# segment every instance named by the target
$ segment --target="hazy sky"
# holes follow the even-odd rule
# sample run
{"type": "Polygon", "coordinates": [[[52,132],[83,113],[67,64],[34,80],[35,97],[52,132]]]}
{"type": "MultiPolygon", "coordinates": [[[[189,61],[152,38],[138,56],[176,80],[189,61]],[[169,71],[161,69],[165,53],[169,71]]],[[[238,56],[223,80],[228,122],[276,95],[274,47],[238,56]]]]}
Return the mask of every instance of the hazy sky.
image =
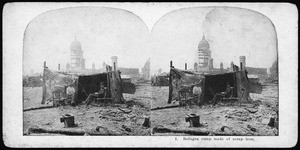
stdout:
{"type": "Polygon", "coordinates": [[[195,55],[198,48],[198,43],[202,40],[203,33],[210,44],[210,49],[212,52],[212,57],[214,60],[214,67],[219,68],[221,62],[223,62],[225,68],[229,66],[232,60],[235,64],[239,64],[239,56],[243,55],[246,56],[246,65],[253,67],[262,67],[269,68],[276,58],[277,50],[276,32],[268,18],[258,13],[244,9],[220,7],[209,7],[203,8],[199,7],[197,8],[191,8],[176,10],[171,12],[160,18],[153,28],[151,34],[151,42],[150,46],[152,51],[152,66],[162,67],[164,71],[168,70],[169,61],[172,60],[175,67],[184,69],[184,62],[188,63],[188,68],[191,69],[195,61],[195,55]]]}
{"type": "Polygon", "coordinates": [[[77,39],[81,42],[84,57],[86,60],[86,68],[92,68],[92,63],[95,63],[97,69],[102,66],[103,61],[110,65],[111,61],[111,56],[118,56],[118,66],[141,68],[149,56],[148,45],[149,32],[147,27],[141,19],[135,15],[125,10],[106,8],[84,7],[80,8],[70,8],[51,11],[41,15],[31,21],[26,30],[24,44],[24,58],[25,72],[30,71],[30,68],[36,68],[40,67],[44,60],[47,61],[47,66],[56,70],[59,62],[63,69],[70,60],[70,45],[76,35],[77,39]]]}
{"type": "MultiPolygon", "coordinates": [[[[122,23],[126,29],[134,23],[138,30],[127,30],[127,33],[118,33],[115,29],[113,34],[109,34],[108,39],[104,39],[98,34],[102,31],[99,27],[108,27],[107,22],[104,23],[95,18],[102,16],[109,16],[111,13],[94,14],[101,8],[87,12],[95,15],[87,15],[82,18],[86,19],[74,19],[84,12],[69,13],[69,18],[58,14],[51,22],[58,25],[42,24],[53,28],[57,31],[64,27],[68,33],[61,33],[54,36],[52,31],[45,31],[40,33],[49,32],[51,38],[47,38],[47,34],[37,36],[36,40],[47,40],[51,48],[44,48],[41,43],[37,44],[41,46],[49,52],[33,52],[35,60],[30,58],[30,62],[35,62],[31,68],[24,67],[24,73],[29,72],[33,68],[35,72],[41,71],[42,62],[47,58],[52,60],[56,59],[65,67],[64,62],[69,61],[69,48],[74,36],[74,32],[77,32],[78,38],[82,44],[86,61],[86,67],[89,69],[94,61],[98,69],[103,61],[110,62],[110,55],[102,59],[98,59],[92,51],[96,48],[98,54],[105,50],[110,51],[110,54],[119,54],[119,66],[141,68],[148,57],[151,57],[151,70],[154,74],[160,67],[164,71],[168,71],[169,60],[173,60],[176,67],[183,68],[186,61],[191,69],[194,58],[194,54],[197,48],[198,42],[201,40],[203,31],[210,43],[212,54],[214,60],[214,67],[218,68],[221,60],[226,68],[231,60],[237,63],[239,54],[237,53],[228,61],[227,55],[233,54],[234,49],[246,50],[254,48],[259,49],[259,44],[250,44],[244,45],[239,42],[243,42],[242,37],[248,42],[251,36],[258,35],[254,40],[261,39],[259,35],[266,32],[262,30],[268,26],[256,22],[254,26],[249,26],[252,22],[260,21],[263,23],[264,18],[259,15],[253,15],[253,12],[247,15],[248,11],[230,11],[219,10],[209,15],[213,22],[208,22],[204,19],[213,8],[197,7],[199,8],[176,10],[184,7],[203,6],[211,6],[212,4],[180,3],[174,4],[162,3],[158,4],[148,3],[139,4],[121,3],[118,6],[111,3],[50,3],[46,6],[36,4],[36,10],[24,4],[24,11],[15,11],[14,15],[22,14],[23,18],[18,18],[19,26],[18,30],[27,25],[33,18],[38,24],[38,18],[44,15],[52,14],[52,19],[56,11],[46,12],[49,10],[54,10],[58,8],[65,8],[69,6],[103,6],[127,9],[135,14],[127,13],[126,14],[121,11],[115,11],[115,17],[118,13],[133,19],[123,19],[122,23]],[[243,24],[245,28],[255,27],[254,32],[247,32],[243,33],[243,24]],[[137,53],[131,57],[126,51],[135,51],[138,49],[137,53]],[[121,38],[126,36],[130,33],[132,40],[121,38]],[[242,21],[232,26],[231,21],[242,21]],[[59,53],[52,58],[54,50],[59,53]],[[61,27],[59,23],[65,25],[72,24],[71,26],[65,26],[61,27]],[[217,30],[221,36],[214,36],[217,30]],[[144,33],[144,26],[149,32],[144,33]],[[86,20],[89,24],[81,23],[86,20]],[[163,33],[157,31],[165,29],[163,33]],[[229,44],[231,42],[237,43],[235,45],[229,44]],[[93,55],[89,59],[86,55],[93,55]],[[76,21],[71,23],[65,20],[76,21]],[[117,44],[112,47],[110,43],[117,44]],[[34,18],[44,12],[46,13],[34,18]],[[88,26],[95,26],[89,29],[88,26]],[[243,17],[248,18],[243,21],[243,17]],[[209,29],[206,24],[210,24],[209,29]],[[172,31],[172,27],[177,29],[172,31]],[[228,49],[232,52],[227,53],[228,49]],[[96,29],[100,31],[93,32],[96,29]],[[229,34],[230,31],[235,34],[229,34]],[[159,39],[152,37],[161,37],[159,39]],[[138,34],[138,38],[134,37],[138,34]],[[152,29],[152,34],[149,33],[152,29]],[[166,43],[170,44],[167,47],[166,43]],[[99,50],[101,46],[103,49],[99,50]]],[[[282,39],[286,38],[290,33],[285,24],[294,24],[289,20],[285,20],[289,14],[283,13],[287,11],[285,5],[265,4],[222,4],[225,6],[234,6],[253,9],[264,14],[271,19],[277,28],[279,28],[278,36],[282,39]]],[[[269,67],[273,62],[272,58],[276,53],[268,53],[264,51],[258,51],[257,55],[266,54],[268,59],[258,59],[254,61],[249,61],[254,57],[255,53],[251,51],[249,59],[249,53],[241,55],[247,55],[247,66],[269,67]]],[[[279,40],[279,48],[284,49],[290,46],[290,44],[279,40]]],[[[52,66],[48,60],[47,65],[56,69],[58,62],[53,62],[52,66]]],[[[263,48],[268,50],[273,49],[273,46],[263,48]]],[[[111,28],[117,27],[121,30],[119,26],[108,26],[111,28]]],[[[264,35],[264,37],[272,36],[271,31],[269,35],[264,35]]],[[[51,18],[51,17],[45,17],[44,21],[51,18]]],[[[26,48],[26,43],[24,43],[24,51],[26,48]]],[[[214,4],[220,6],[221,4],[214,4]]],[[[26,57],[24,52],[24,59],[26,57]]]]}

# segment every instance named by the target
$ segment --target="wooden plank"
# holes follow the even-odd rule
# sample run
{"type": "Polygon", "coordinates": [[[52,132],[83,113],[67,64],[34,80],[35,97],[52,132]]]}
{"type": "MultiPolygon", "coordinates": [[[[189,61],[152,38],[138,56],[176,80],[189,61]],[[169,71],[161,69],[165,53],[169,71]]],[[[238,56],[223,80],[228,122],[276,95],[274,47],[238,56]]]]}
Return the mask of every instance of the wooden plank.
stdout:
{"type": "Polygon", "coordinates": [[[54,108],[52,105],[50,106],[45,106],[32,108],[26,109],[23,110],[23,112],[32,110],[45,109],[50,108],[54,108]]]}
{"type": "Polygon", "coordinates": [[[30,135],[32,133],[47,133],[60,134],[69,135],[78,136],[82,136],[87,134],[88,135],[95,135],[99,136],[110,135],[121,135],[123,134],[113,132],[111,131],[98,131],[100,132],[92,131],[76,130],[70,130],[64,129],[66,130],[57,129],[53,129],[37,128],[29,128],[27,134],[28,135],[30,135]]]}
{"type": "Polygon", "coordinates": [[[208,131],[210,130],[196,128],[192,129],[174,129],[162,127],[154,127],[152,131],[152,133],[182,133],[194,135],[211,136],[211,135],[220,136],[245,136],[244,134],[237,132],[229,132],[213,131],[208,131]]]}
{"type": "Polygon", "coordinates": [[[180,106],[178,105],[172,105],[172,106],[158,107],[150,109],[151,110],[157,110],[162,109],[175,108],[180,106]]]}

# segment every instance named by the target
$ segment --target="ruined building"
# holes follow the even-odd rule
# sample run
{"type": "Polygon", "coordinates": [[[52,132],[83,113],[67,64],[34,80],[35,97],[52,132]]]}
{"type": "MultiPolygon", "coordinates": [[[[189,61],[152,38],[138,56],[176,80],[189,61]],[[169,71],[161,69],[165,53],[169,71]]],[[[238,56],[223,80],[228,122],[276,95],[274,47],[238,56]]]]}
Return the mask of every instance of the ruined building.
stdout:
{"type": "Polygon", "coordinates": [[[276,59],[273,63],[271,68],[270,69],[270,78],[274,80],[278,80],[278,59],[276,59]]]}
{"type": "Polygon", "coordinates": [[[142,69],[142,76],[141,77],[147,80],[150,80],[150,57],[146,62],[143,68],[142,69]]]}
{"type": "Polygon", "coordinates": [[[238,57],[240,58],[240,64],[241,70],[246,70],[249,77],[253,76],[254,77],[256,76],[258,78],[262,81],[265,81],[268,76],[267,72],[267,68],[263,68],[251,67],[247,67],[246,64],[246,58],[247,57],[243,56],[238,57]]]}
{"type": "Polygon", "coordinates": [[[196,56],[196,60],[194,64],[194,72],[206,74],[217,74],[229,72],[233,72],[236,70],[246,70],[248,74],[249,75],[256,76],[260,79],[263,80],[267,78],[268,76],[267,72],[267,68],[261,68],[247,67],[246,64],[246,57],[244,56],[240,56],[239,59],[240,64],[234,64],[233,61],[230,64],[230,68],[224,69],[223,63],[221,61],[220,66],[220,68],[214,68],[213,65],[213,59],[211,56],[210,44],[209,43],[206,39],[204,35],[203,34],[202,40],[199,42],[197,51],[196,56]]]}
{"type": "Polygon", "coordinates": [[[70,46],[70,60],[71,58],[70,63],[71,61],[70,66],[71,68],[69,69],[85,69],[85,59],[83,58],[83,54],[82,47],[80,42],[77,38],[75,34],[75,37],[73,41],[70,46]]]}
{"type": "Polygon", "coordinates": [[[70,49],[70,63],[67,63],[66,66],[65,70],[61,70],[64,72],[64,71],[69,73],[86,74],[90,74],[100,72],[100,70],[96,70],[95,63],[92,64],[92,68],[91,69],[87,69],[85,66],[85,60],[83,56],[83,52],[81,42],[78,40],[76,34],[74,38],[75,39],[71,42],[70,49]]]}
{"type": "Polygon", "coordinates": [[[111,58],[112,62],[111,66],[114,67],[111,69],[116,70],[117,70],[118,66],[118,63],[117,58],[118,60],[117,56],[112,56],[111,58]]]}
{"type": "Polygon", "coordinates": [[[211,57],[210,45],[209,44],[204,35],[203,34],[202,40],[199,42],[197,51],[196,56],[196,60],[194,64],[194,71],[197,72],[210,72],[213,68],[213,59],[211,57]]]}
{"type": "MultiPolygon", "coordinates": [[[[113,64],[111,64],[113,71],[115,66],[115,69],[120,71],[122,76],[122,77],[131,78],[129,79],[133,82],[137,81],[140,76],[139,71],[139,69],[137,68],[131,68],[119,67],[118,64],[118,58],[117,56],[113,56],[111,57],[112,63],[113,64]]],[[[104,61],[103,66],[103,68],[105,64],[106,65],[104,61]]]]}

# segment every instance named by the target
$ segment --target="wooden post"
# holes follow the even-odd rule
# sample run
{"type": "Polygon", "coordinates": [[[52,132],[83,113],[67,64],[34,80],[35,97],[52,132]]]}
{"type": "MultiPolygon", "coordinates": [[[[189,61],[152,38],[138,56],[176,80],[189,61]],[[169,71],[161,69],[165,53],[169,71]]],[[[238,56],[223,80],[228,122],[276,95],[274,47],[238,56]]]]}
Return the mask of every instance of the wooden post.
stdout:
{"type": "Polygon", "coordinates": [[[111,72],[110,84],[110,88],[113,101],[114,102],[120,103],[123,99],[122,87],[121,83],[121,79],[119,75],[118,76],[118,72],[114,71],[111,72]]]}
{"type": "Polygon", "coordinates": [[[44,61],[43,72],[43,76],[42,81],[43,79],[42,83],[43,81],[43,89],[42,100],[41,104],[45,104],[46,96],[46,86],[45,79],[45,75],[46,61],[44,61]]]}
{"type": "Polygon", "coordinates": [[[113,71],[116,71],[116,66],[114,61],[113,67],[114,67],[113,71]]]}
{"type": "Polygon", "coordinates": [[[243,65],[242,67],[243,63],[241,61],[240,63],[240,71],[244,70],[243,69],[243,65]]]}
{"type": "Polygon", "coordinates": [[[173,68],[172,63],[172,61],[170,61],[170,66],[169,79],[169,95],[168,102],[166,103],[170,104],[172,100],[172,83],[171,70],[173,68]]]}
{"type": "Polygon", "coordinates": [[[205,76],[203,80],[202,79],[202,84],[203,82],[201,89],[202,87],[202,92],[200,96],[200,102],[198,104],[200,107],[201,103],[204,104],[205,100],[205,76]]]}
{"type": "Polygon", "coordinates": [[[187,63],[185,63],[185,70],[187,70],[187,63]]]}

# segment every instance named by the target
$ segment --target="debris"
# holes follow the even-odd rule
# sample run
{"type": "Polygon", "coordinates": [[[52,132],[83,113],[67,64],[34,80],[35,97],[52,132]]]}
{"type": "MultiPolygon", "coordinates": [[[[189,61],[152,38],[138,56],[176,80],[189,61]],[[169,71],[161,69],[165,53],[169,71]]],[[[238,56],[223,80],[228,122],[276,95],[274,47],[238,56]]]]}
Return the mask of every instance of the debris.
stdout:
{"type": "Polygon", "coordinates": [[[261,123],[266,125],[267,124],[270,122],[270,118],[262,118],[262,119],[261,123]]]}
{"type": "Polygon", "coordinates": [[[241,117],[236,117],[237,120],[243,121],[247,121],[248,119],[249,118],[241,117]]]}
{"type": "Polygon", "coordinates": [[[211,132],[207,135],[210,136],[216,136],[211,132]]]}
{"type": "Polygon", "coordinates": [[[95,111],[93,112],[95,113],[99,113],[103,110],[97,110],[95,111]]]}
{"type": "Polygon", "coordinates": [[[156,110],[163,109],[172,108],[179,107],[179,105],[170,105],[172,106],[159,107],[153,108],[149,110],[156,110]]]}
{"type": "Polygon", "coordinates": [[[256,113],[258,110],[259,109],[247,108],[243,108],[246,110],[251,113],[256,113]]]}
{"type": "Polygon", "coordinates": [[[222,126],[220,129],[220,131],[224,132],[225,130],[225,128],[231,129],[227,126],[222,126]]]}
{"type": "Polygon", "coordinates": [[[255,115],[254,117],[257,119],[261,117],[263,115],[259,114],[261,115],[255,115]]]}
{"type": "Polygon", "coordinates": [[[200,117],[198,115],[194,114],[190,114],[186,116],[188,117],[185,118],[185,121],[190,123],[190,127],[199,127],[200,125],[200,117]]]}
{"type": "Polygon", "coordinates": [[[148,127],[146,128],[150,127],[150,117],[145,117],[145,119],[142,125],[144,127],[148,127]]]}
{"type": "Polygon", "coordinates": [[[80,136],[87,135],[122,135],[122,134],[115,132],[110,131],[96,132],[89,132],[82,130],[63,130],[49,129],[39,128],[35,128],[31,127],[33,128],[29,128],[27,134],[29,135],[31,133],[49,133],[56,134],[73,135],[82,135],[80,136]]]}
{"type": "Polygon", "coordinates": [[[133,111],[132,110],[126,109],[122,108],[124,109],[120,108],[117,108],[120,110],[125,113],[129,113],[133,111]]]}
{"type": "Polygon", "coordinates": [[[251,131],[256,132],[258,130],[250,125],[247,125],[247,129],[248,127],[251,131]]]}
{"type": "Polygon", "coordinates": [[[66,114],[61,117],[63,118],[60,118],[60,122],[64,122],[64,127],[74,127],[75,126],[74,121],[74,116],[73,116],[69,114],[66,114]]]}
{"type": "Polygon", "coordinates": [[[42,109],[53,108],[53,106],[41,106],[43,107],[38,107],[26,109],[22,110],[25,111],[23,112],[33,110],[42,109]]]}
{"type": "Polygon", "coordinates": [[[152,130],[153,135],[155,133],[171,133],[169,132],[176,133],[184,133],[194,135],[214,135],[218,136],[219,134],[219,136],[232,135],[230,136],[235,135],[244,135],[244,134],[237,132],[229,132],[231,133],[223,132],[215,132],[204,129],[176,129],[161,127],[154,127],[152,130]]]}
{"type": "Polygon", "coordinates": [[[126,126],[124,125],[122,125],[122,128],[129,132],[133,131],[132,130],[126,126]]]}
{"type": "Polygon", "coordinates": [[[261,105],[259,104],[263,103],[259,100],[255,100],[254,99],[253,104],[257,105],[261,105]]]}
{"type": "Polygon", "coordinates": [[[173,125],[174,125],[177,123],[175,122],[170,123],[173,125]]]}
{"type": "Polygon", "coordinates": [[[107,117],[100,115],[99,118],[106,119],[107,119],[107,117]]]}
{"type": "Polygon", "coordinates": [[[272,104],[269,102],[265,101],[264,104],[268,107],[272,107],[272,104]]]}
{"type": "Polygon", "coordinates": [[[78,115],[84,115],[85,113],[86,112],[82,112],[78,113],[78,115]]]}
{"type": "Polygon", "coordinates": [[[225,115],[225,118],[235,118],[230,115],[225,115]]]}
{"type": "Polygon", "coordinates": [[[210,115],[212,113],[210,112],[206,112],[202,114],[206,115],[210,115]]]}
{"type": "Polygon", "coordinates": [[[229,110],[224,110],[219,113],[225,113],[229,110]]]}
{"type": "Polygon", "coordinates": [[[99,132],[100,130],[99,129],[101,128],[106,130],[107,132],[107,128],[101,126],[97,126],[95,130],[95,131],[99,132]]]}
{"type": "Polygon", "coordinates": [[[275,118],[271,117],[269,121],[268,125],[272,127],[275,127],[275,118]]]}

